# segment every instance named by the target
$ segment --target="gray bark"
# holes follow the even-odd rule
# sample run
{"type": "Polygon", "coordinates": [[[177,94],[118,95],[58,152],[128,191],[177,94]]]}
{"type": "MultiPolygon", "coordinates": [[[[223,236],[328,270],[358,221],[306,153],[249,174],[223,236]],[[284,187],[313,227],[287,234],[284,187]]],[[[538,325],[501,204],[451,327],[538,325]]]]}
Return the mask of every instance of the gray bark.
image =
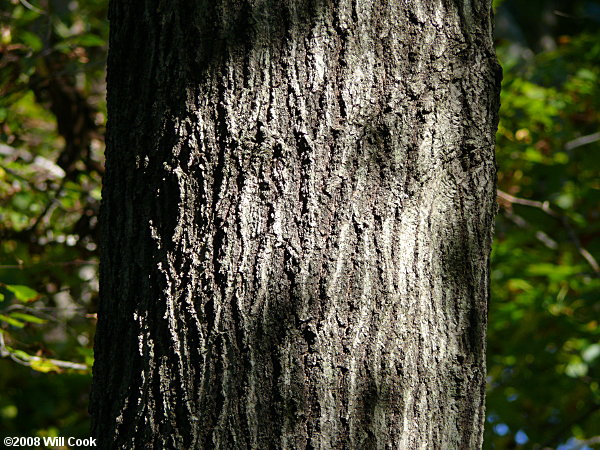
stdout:
{"type": "Polygon", "coordinates": [[[109,118],[102,216],[101,293],[91,407],[94,433],[102,448],[473,449],[481,447],[484,417],[485,335],[489,280],[488,265],[495,205],[494,135],[497,123],[499,72],[493,49],[490,0],[243,0],[124,2],[112,0],[108,88],[109,118]]]}

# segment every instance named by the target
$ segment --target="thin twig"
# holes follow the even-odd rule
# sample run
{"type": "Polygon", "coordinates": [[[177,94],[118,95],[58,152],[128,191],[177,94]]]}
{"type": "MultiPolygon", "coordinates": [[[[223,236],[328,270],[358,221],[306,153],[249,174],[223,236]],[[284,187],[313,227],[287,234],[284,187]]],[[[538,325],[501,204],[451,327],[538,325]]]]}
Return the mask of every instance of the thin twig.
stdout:
{"type": "Polygon", "coordinates": [[[506,201],[511,204],[518,204],[538,208],[545,212],[553,217],[560,218],[559,214],[551,209],[548,201],[543,202],[530,200],[521,198],[515,197],[503,191],[497,190],[498,197],[506,201]]]}
{"type": "Polygon", "coordinates": [[[29,265],[22,264],[0,265],[0,269],[19,269],[23,270],[32,267],[60,266],[81,265],[99,265],[98,261],[78,260],[62,262],[50,262],[27,264],[29,265]]]}
{"type": "Polygon", "coordinates": [[[34,6],[26,0],[19,0],[21,4],[32,11],[33,11],[39,14],[45,15],[47,13],[46,12],[34,6]]]}
{"type": "Polygon", "coordinates": [[[52,212],[52,208],[57,206],[60,202],[59,203],[59,198],[65,186],[67,178],[65,176],[61,181],[58,187],[54,193],[53,197],[47,204],[44,209],[31,226],[28,227],[25,231],[26,233],[30,233],[36,230],[36,229],[41,222],[45,220],[48,215],[52,212]]]}
{"type": "Polygon", "coordinates": [[[70,369],[75,370],[86,371],[90,368],[86,364],[76,363],[71,362],[67,361],[53,359],[49,359],[35,356],[28,356],[28,360],[24,361],[25,365],[30,366],[32,361],[37,362],[47,362],[61,368],[70,369]]]}
{"type": "Polygon", "coordinates": [[[570,239],[576,247],[581,256],[584,258],[596,273],[600,273],[600,266],[596,260],[587,249],[583,247],[573,228],[569,222],[566,216],[555,211],[550,207],[550,203],[546,201],[543,202],[525,199],[513,196],[498,189],[497,194],[499,198],[509,205],[516,204],[537,208],[549,215],[561,221],[561,222],[567,231],[570,239]]]}
{"type": "Polygon", "coordinates": [[[27,355],[26,359],[23,357],[18,356],[5,345],[4,336],[2,332],[0,332],[0,357],[8,357],[19,364],[29,367],[31,367],[33,362],[45,362],[50,363],[57,367],[67,369],[85,371],[89,370],[89,367],[85,364],[75,363],[67,361],[45,358],[31,355],[27,355]]]}
{"type": "Polygon", "coordinates": [[[0,357],[4,358],[10,355],[10,353],[7,349],[5,345],[4,337],[3,332],[0,331],[0,357]]]}
{"type": "Polygon", "coordinates": [[[566,143],[564,149],[568,151],[600,140],[600,131],[595,133],[579,137],[566,143]]]}
{"type": "MultiPolygon", "coordinates": [[[[505,215],[511,221],[520,228],[529,229],[534,228],[524,218],[516,214],[509,210],[506,210],[505,215]]],[[[547,247],[553,250],[558,248],[557,242],[550,237],[545,233],[539,230],[535,233],[535,237],[547,247]]]]}
{"type": "Polygon", "coordinates": [[[24,311],[36,317],[40,316],[39,317],[45,320],[58,323],[62,325],[62,322],[52,315],[45,312],[40,309],[42,308],[31,308],[21,304],[12,304],[5,308],[6,311],[11,311],[15,310],[20,311],[24,311]]]}

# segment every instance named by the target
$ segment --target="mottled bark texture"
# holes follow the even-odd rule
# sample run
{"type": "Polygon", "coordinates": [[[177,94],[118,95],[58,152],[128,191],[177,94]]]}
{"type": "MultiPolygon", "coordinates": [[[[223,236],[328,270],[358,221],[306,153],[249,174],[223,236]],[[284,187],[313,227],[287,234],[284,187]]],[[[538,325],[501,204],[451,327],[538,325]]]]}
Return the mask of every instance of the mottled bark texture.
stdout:
{"type": "Polygon", "coordinates": [[[92,398],[93,432],[103,448],[208,449],[475,449],[481,446],[484,415],[485,335],[489,280],[488,264],[495,205],[494,134],[497,122],[499,75],[492,44],[491,0],[111,0],[111,30],[108,81],[109,128],[102,216],[101,294],[92,398]]]}

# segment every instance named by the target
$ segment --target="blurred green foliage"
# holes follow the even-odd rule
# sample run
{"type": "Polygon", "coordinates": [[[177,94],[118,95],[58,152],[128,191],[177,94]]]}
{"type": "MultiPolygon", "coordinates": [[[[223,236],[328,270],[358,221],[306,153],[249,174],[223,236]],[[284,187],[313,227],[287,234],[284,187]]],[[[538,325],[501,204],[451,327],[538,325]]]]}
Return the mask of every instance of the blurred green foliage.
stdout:
{"type": "Polygon", "coordinates": [[[0,3],[0,357],[0,433],[4,435],[38,436],[88,436],[87,400],[91,374],[95,305],[98,291],[96,237],[101,181],[105,108],[104,65],[108,32],[105,1],[45,1],[33,2],[13,0],[0,3]]]}
{"type": "Polygon", "coordinates": [[[492,263],[492,298],[490,308],[488,352],[488,425],[486,431],[486,448],[599,448],[600,421],[600,268],[594,256],[600,252],[600,3],[587,1],[543,1],[521,2],[504,0],[497,11],[498,33],[497,51],[504,70],[501,116],[497,138],[498,180],[500,212],[498,216],[492,263]]]}
{"type": "MultiPolygon", "coordinates": [[[[574,0],[497,0],[497,49],[504,71],[501,118],[497,143],[499,198],[500,207],[493,255],[488,354],[488,415],[485,446],[491,449],[530,448],[599,448],[600,424],[600,269],[596,260],[600,252],[600,4],[596,1],[574,0]]],[[[97,219],[103,161],[105,107],[104,65],[107,43],[106,0],[41,0],[37,1],[11,0],[0,4],[0,350],[0,418],[2,435],[87,435],[87,408],[97,290],[97,219]]]]}

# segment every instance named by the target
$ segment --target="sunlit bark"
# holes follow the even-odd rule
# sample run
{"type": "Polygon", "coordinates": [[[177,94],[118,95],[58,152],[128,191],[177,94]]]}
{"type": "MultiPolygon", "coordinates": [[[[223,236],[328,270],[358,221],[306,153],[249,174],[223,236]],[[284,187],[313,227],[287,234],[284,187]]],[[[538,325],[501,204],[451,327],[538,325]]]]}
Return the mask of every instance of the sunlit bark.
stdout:
{"type": "Polygon", "coordinates": [[[108,86],[109,128],[102,216],[102,281],[92,400],[94,432],[104,448],[192,448],[219,449],[312,448],[473,449],[481,446],[484,416],[485,334],[488,295],[488,262],[495,205],[494,135],[497,121],[499,78],[491,37],[491,1],[299,0],[120,2],[112,0],[108,86]]]}

